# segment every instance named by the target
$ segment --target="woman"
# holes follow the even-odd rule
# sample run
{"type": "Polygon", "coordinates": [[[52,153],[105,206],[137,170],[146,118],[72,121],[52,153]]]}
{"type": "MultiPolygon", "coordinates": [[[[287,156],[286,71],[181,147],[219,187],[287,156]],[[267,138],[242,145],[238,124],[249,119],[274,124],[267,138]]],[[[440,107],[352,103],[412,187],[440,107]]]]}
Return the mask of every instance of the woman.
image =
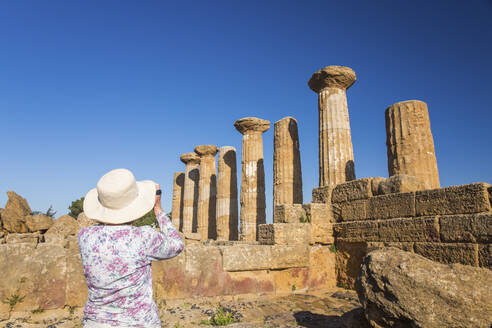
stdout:
{"type": "Polygon", "coordinates": [[[99,181],[96,188],[89,191],[84,200],[84,211],[87,216],[103,224],[83,228],[79,233],[79,247],[89,292],[82,321],[85,328],[96,327],[161,327],[157,306],[153,299],[151,261],[166,259],[176,256],[184,249],[183,241],[175,228],[163,211],[161,205],[161,192],[158,185],[151,181],[136,181],[132,173],[125,169],[116,169],[105,174],[99,181]],[[148,213],[152,209],[153,209],[160,229],[160,233],[150,226],[136,227],[128,224],[148,213]]]}

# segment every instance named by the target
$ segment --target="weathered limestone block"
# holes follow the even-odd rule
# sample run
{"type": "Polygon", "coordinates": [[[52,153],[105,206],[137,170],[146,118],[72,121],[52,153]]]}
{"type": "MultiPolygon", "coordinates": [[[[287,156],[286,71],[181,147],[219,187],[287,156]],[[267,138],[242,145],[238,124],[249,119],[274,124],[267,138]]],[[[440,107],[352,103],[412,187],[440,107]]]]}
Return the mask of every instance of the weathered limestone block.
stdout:
{"type": "Polygon", "coordinates": [[[365,220],[371,218],[369,214],[368,207],[368,202],[371,200],[364,199],[359,200],[351,201],[348,202],[338,203],[332,205],[334,216],[337,222],[344,221],[352,221],[365,220]]]}
{"type": "Polygon", "coordinates": [[[372,197],[372,178],[363,178],[343,183],[336,185],[332,193],[332,203],[339,203],[344,202],[361,199],[366,199],[372,197]]]}
{"type": "Polygon", "coordinates": [[[2,279],[0,279],[0,299],[5,300],[15,294],[25,298],[22,302],[16,304],[13,309],[14,312],[31,311],[40,307],[46,310],[59,308],[63,308],[66,303],[65,293],[66,285],[66,251],[62,246],[44,244],[42,243],[37,245],[33,244],[19,243],[21,244],[8,244],[0,245],[0,272],[2,272],[2,279]]]}
{"type": "Polygon", "coordinates": [[[78,226],[77,222],[74,218],[69,215],[64,215],[54,220],[54,224],[48,230],[44,235],[45,241],[46,243],[62,245],[66,245],[66,238],[69,236],[75,236],[78,232],[78,226]]]}
{"type": "Polygon", "coordinates": [[[303,200],[302,187],[302,179],[297,122],[293,117],[286,117],[274,123],[274,153],[273,170],[274,174],[273,181],[273,202],[274,206],[284,204],[302,204],[303,200]]]}
{"type": "Polygon", "coordinates": [[[355,179],[354,161],[346,93],[346,90],[355,82],[356,78],[355,72],[348,67],[338,66],[328,66],[313,74],[308,83],[309,87],[318,94],[319,124],[319,186],[334,185],[355,179]]]}
{"type": "Polygon", "coordinates": [[[277,270],[272,271],[274,279],[275,285],[275,291],[276,295],[280,295],[291,294],[293,290],[298,291],[305,291],[309,285],[307,285],[309,274],[309,269],[302,267],[300,268],[293,268],[277,270]]]}
{"type": "Polygon", "coordinates": [[[487,268],[492,269],[492,244],[486,244],[484,245],[478,245],[478,256],[479,266],[487,268]]]}
{"type": "Polygon", "coordinates": [[[492,286],[492,272],[489,270],[456,264],[452,265],[444,265],[433,262],[418,255],[391,248],[387,248],[370,252],[363,262],[361,273],[357,281],[356,289],[366,317],[373,327],[387,328],[392,327],[423,327],[430,328],[453,327],[489,327],[492,320],[492,290],[481,286],[492,286]]]}
{"type": "MultiPolygon", "coordinates": [[[[178,298],[187,298],[192,296],[191,282],[187,279],[186,262],[186,252],[189,247],[187,246],[177,257],[163,261],[152,261],[152,275],[154,294],[159,296],[159,297],[171,299],[178,298]]],[[[197,282],[195,282],[196,287],[197,282]]]]}
{"type": "Polygon", "coordinates": [[[330,289],[336,287],[335,263],[336,261],[335,256],[335,252],[331,251],[329,246],[316,245],[309,248],[309,272],[307,284],[310,290],[325,289],[330,289]]]}
{"type": "Polygon", "coordinates": [[[218,147],[213,145],[202,145],[195,147],[195,151],[200,157],[199,191],[198,210],[197,214],[198,226],[197,231],[201,236],[201,240],[213,239],[217,239],[216,218],[216,200],[217,190],[216,171],[215,156],[218,151],[218,147]]]}
{"type": "Polygon", "coordinates": [[[339,241],[348,242],[360,242],[379,241],[378,221],[355,221],[339,223],[334,224],[333,228],[335,237],[337,241],[337,246],[339,241]]]}
{"type": "Polygon", "coordinates": [[[400,174],[410,175],[419,179],[422,183],[423,188],[428,189],[439,188],[439,177],[433,139],[431,131],[427,104],[421,101],[415,100],[410,100],[396,103],[387,108],[385,114],[386,124],[388,164],[389,176],[400,174]]]}
{"type": "Polygon", "coordinates": [[[222,248],[223,262],[223,267],[225,271],[237,271],[260,270],[270,269],[272,265],[272,257],[271,246],[263,245],[241,245],[222,248]]]}
{"type": "Polygon", "coordinates": [[[415,253],[419,254],[431,260],[442,263],[457,263],[475,266],[478,266],[478,245],[474,244],[462,243],[415,243],[415,253]]]}
{"type": "Polygon", "coordinates": [[[78,226],[77,233],[83,228],[98,224],[98,221],[91,219],[86,216],[84,212],[81,212],[77,217],[77,222],[78,226]]]}
{"type": "Polygon", "coordinates": [[[238,202],[237,179],[236,150],[233,146],[224,146],[219,149],[218,171],[217,192],[217,211],[216,215],[217,219],[217,240],[238,240],[238,202]]]}
{"type": "Polygon", "coordinates": [[[330,205],[319,203],[312,203],[308,204],[304,204],[303,207],[306,213],[306,217],[309,218],[311,225],[311,244],[333,244],[334,240],[333,233],[333,223],[335,222],[332,210],[330,205]]]}
{"type": "Polygon", "coordinates": [[[307,245],[311,239],[311,225],[308,223],[275,223],[273,224],[263,224],[258,226],[258,241],[264,245],[289,245],[302,244],[307,245]]]}
{"type": "Polygon", "coordinates": [[[313,188],[312,193],[312,202],[315,203],[322,203],[331,204],[332,192],[335,186],[331,185],[332,186],[323,186],[315,188],[313,188]]]}
{"type": "Polygon", "coordinates": [[[367,251],[369,252],[376,249],[379,249],[387,247],[392,247],[397,248],[401,250],[410,252],[414,252],[414,247],[415,243],[413,242],[368,242],[367,245],[367,251]]]}
{"type": "Polygon", "coordinates": [[[41,237],[42,236],[38,233],[8,233],[6,237],[6,243],[10,244],[19,243],[23,243],[36,244],[40,241],[41,237]]]}
{"type": "Polygon", "coordinates": [[[297,267],[307,267],[309,264],[309,251],[310,247],[306,244],[307,245],[299,245],[277,245],[271,246],[271,269],[277,269],[297,267]]]}
{"type": "Polygon", "coordinates": [[[444,242],[461,242],[484,243],[492,243],[492,213],[488,213],[484,214],[459,215],[443,216],[439,216],[441,240],[444,242]]]}
{"type": "Polygon", "coordinates": [[[401,174],[396,175],[392,176],[379,183],[378,188],[377,195],[381,195],[395,193],[403,193],[416,191],[424,189],[422,182],[417,178],[412,176],[401,174]]]}
{"type": "Polygon", "coordinates": [[[242,164],[241,187],[240,202],[241,206],[240,217],[240,240],[257,241],[257,225],[266,223],[265,200],[265,181],[263,157],[263,147],[262,134],[270,128],[270,121],[252,117],[248,117],[237,120],[234,124],[237,130],[243,135],[242,142],[242,164]]]}
{"type": "Polygon", "coordinates": [[[408,193],[392,194],[377,196],[373,197],[369,199],[368,204],[368,217],[375,219],[400,218],[401,217],[412,217],[416,215],[415,208],[415,193],[412,192],[408,193]]]}
{"type": "Polygon", "coordinates": [[[273,219],[274,223],[299,223],[304,218],[306,218],[306,213],[304,208],[302,204],[285,204],[281,205],[276,205],[274,209],[274,217],[273,219]]]}
{"type": "Polygon", "coordinates": [[[336,248],[336,264],[335,269],[337,280],[337,285],[340,286],[353,289],[355,285],[355,281],[359,273],[363,257],[367,254],[368,245],[364,242],[357,242],[353,243],[351,242],[337,241],[336,248]]]}
{"type": "Polygon", "coordinates": [[[180,231],[182,231],[183,225],[183,218],[182,216],[183,206],[184,186],[185,172],[175,172],[173,178],[172,204],[171,216],[171,220],[175,227],[180,231]]]}
{"type": "Polygon", "coordinates": [[[28,204],[26,199],[20,196],[13,191],[7,191],[8,200],[2,213],[2,220],[3,228],[9,232],[16,232],[20,233],[29,232],[25,223],[25,218],[27,215],[31,215],[32,212],[28,204]]]}
{"type": "Polygon", "coordinates": [[[87,300],[88,294],[88,290],[84,273],[84,268],[82,264],[81,257],[78,247],[73,247],[77,244],[74,242],[72,247],[67,250],[66,265],[66,290],[65,297],[67,305],[72,306],[83,307],[87,300]]]}
{"type": "Polygon", "coordinates": [[[261,295],[275,293],[275,278],[273,272],[268,270],[257,270],[255,271],[249,271],[227,272],[227,278],[228,286],[226,287],[225,294],[229,295],[248,294],[261,295]]]}
{"type": "Polygon", "coordinates": [[[437,189],[420,191],[416,193],[416,212],[418,216],[431,215],[464,214],[486,212],[492,211],[488,190],[492,186],[486,183],[475,183],[465,185],[448,187],[437,189]]]}
{"type": "Polygon", "coordinates": [[[186,165],[185,170],[183,202],[183,233],[197,233],[197,221],[198,199],[199,168],[200,158],[196,153],[186,153],[181,155],[180,160],[186,165]]]}
{"type": "Polygon", "coordinates": [[[45,231],[49,229],[53,224],[54,223],[52,218],[46,215],[29,215],[25,217],[25,223],[27,227],[30,232],[43,231],[45,231]]]}
{"type": "Polygon", "coordinates": [[[371,181],[371,189],[373,196],[380,195],[382,194],[380,190],[380,185],[383,183],[385,183],[387,179],[382,177],[373,177],[371,181]]]}
{"type": "Polygon", "coordinates": [[[387,242],[410,242],[417,241],[421,242],[426,241],[439,242],[439,221],[437,217],[417,217],[415,218],[401,218],[384,220],[378,221],[378,229],[379,237],[378,241],[387,242]]]}

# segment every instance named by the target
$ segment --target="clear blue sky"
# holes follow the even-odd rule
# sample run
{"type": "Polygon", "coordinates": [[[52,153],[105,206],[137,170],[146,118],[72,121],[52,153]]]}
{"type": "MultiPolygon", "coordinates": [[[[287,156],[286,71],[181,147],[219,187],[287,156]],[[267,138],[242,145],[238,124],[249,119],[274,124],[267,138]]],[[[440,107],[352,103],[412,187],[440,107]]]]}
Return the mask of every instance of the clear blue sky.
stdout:
{"type": "Polygon", "coordinates": [[[492,120],[492,0],[452,1],[78,1],[11,1],[0,1],[0,107],[2,120],[0,130],[0,207],[6,203],[6,190],[14,190],[28,199],[33,210],[45,210],[52,204],[59,214],[65,213],[72,200],[82,197],[107,170],[121,167],[130,168],[138,180],[151,179],[161,183],[164,193],[164,208],[170,209],[173,172],[185,170],[178,156],[200,144],[231,145],[241,151],[241,136],[233,126],[235,120],[250,115],[272,121],[272,128],[264,134],[268,221],[271,221],[273,150],[273,123],[286,116],[294,116],[299,123],[305,203],[310,201],[312,188],[318,183],[317,95],[308,88],[307,81],[316,70],[328,65],[345,65],[354,69],[359,80],[347,91],[357,177],[387,176],[384,112],[389,105],[402,100],[419,99],[428,103],[442,186],[492,180],[491,124],[492,120]]]}

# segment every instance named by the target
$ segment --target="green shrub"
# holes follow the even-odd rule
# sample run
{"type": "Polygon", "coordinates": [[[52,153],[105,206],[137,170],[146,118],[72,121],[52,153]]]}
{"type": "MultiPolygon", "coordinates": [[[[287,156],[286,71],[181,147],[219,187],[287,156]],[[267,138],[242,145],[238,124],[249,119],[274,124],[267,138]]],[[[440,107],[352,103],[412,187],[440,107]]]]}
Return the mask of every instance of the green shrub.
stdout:
{"type": "Polygon", "coordinates": [[[52,210],[54,209],[53,208],[51,204],[50,206],[46,212],[38,211],[34,211],[30,214],[33,215],[44,215],[48,216],[52,218],[54,218],[54,217],[57,212],[52,210]]]}
{"type": "Polygon", "coordinates": [[[38,313],[43,313],[44,311],[44,309],[40,307],[38,307],[38,308],[31,311],[31,313],[35,314],[38,313]]]}
{"type": "Polygon", "coordinates": [[[4,299],[3,303],[9,304],[10,310],[12,310],[15,305],[19,303],[22,303],[25,297],[25,296],[22,297],[18,294],[13,294],[5,300],[4,299]]]}
{"type": "Polygon", "coordinates": [[[202,325],[225,326],[230,324],[235,323],[238,321],[233,317],[232,313],[225,311],[220,305],[217,312],[209,319],[207,320],[203,320],[199,323],[202,325]]]}
{"type": "Polygon", "coordinates": [[[331,252],[336,253],[337,249],[335,244],[332,244],[329,249],[331,252]]]}
{"type": "Polygon", "coordinates": [[[70,211],[69,215],[76,219],[77,219],[78,215],[83,212],[83,205],[84,197],[81,198],[72,202],[70,206],[68,208],[70,211]]]}
{"type": "Polygon", "coordinates": [[[147,213],[142,217],[132,222],[132,225],[136,227],[144,226],[145,225],[149,225],[153,227],[157,227],[157,222],[155,214],[153,210],[153,209],[147,213]]]}

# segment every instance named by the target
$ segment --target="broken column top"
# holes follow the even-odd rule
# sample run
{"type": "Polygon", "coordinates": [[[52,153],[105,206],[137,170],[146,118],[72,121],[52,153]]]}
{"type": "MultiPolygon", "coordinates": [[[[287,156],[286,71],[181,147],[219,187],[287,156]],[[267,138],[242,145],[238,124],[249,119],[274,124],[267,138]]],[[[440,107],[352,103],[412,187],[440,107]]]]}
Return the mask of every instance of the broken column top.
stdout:
{"type": "Polygon", "coordinates": [[[199,145],[194,148],[194,150],[197,154],[201,156],[210,155],[215,156],[218,150],[218,147],[214,145],[199,145]]]}
{"type": "Polygon", "coordinates": [[[256,131],[263,132],[267,131],[270,127],[270,121],[253,117],[247,117],[237,120],[234,124],[234,125],[239,132],[243,134],[247,132],[248,131],[256,131]]]}
{"type": "Polygon", "coordinates": [[[349,88],[356,80],[356,74],[351,68],[343,66],[328,66],[313,74],[308,83],[309,87],[314,91],[318,93],[322,90],[326,88],[339,88],[345,90],[349,88]]]}
{"type": "Polygon", "coordinates": [[[188,163],[199,163],[200,161],[200,157],[195,153],[191,152],[189,153],[185,153],[181,155],[180,159],[183,163],[187,164],[188,163]]]}
{"type": "Polygon", "coordinates": [[[296,122],[297,124],[297,120],[293,117],[288,116],[286,117],[285,117],[275,122],[275,125],[277,125],[277,123],[281,123],[280,122],[292,120],[296,122]]]}
{"type": "Polygon", "coordinates": [[[395,103],[388,107],[387,110],[392,107],[395,106],[409,104],[421,104],[425,106],[427,106],[428,105],[424,102],[419,100],[405,100],[407,101],[403,101],[395,103]]]}

